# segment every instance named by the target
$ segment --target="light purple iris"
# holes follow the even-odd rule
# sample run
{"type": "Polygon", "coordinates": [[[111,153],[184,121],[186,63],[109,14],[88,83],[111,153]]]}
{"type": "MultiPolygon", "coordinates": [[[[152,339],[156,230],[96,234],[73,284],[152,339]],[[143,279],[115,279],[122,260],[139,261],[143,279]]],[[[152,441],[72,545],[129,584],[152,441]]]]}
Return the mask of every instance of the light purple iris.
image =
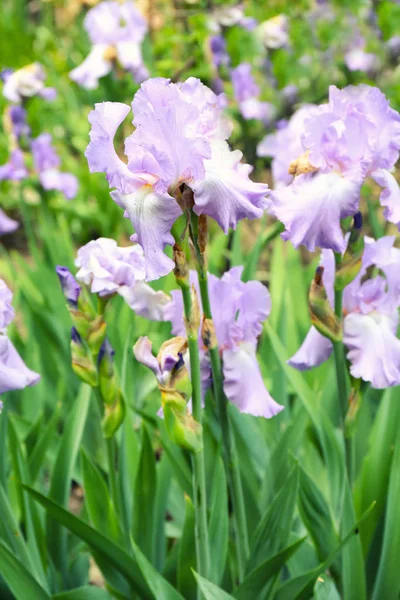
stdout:
{"type": "Polygon", "coordinates": [[[11,152],[9,160],[6,164],[0,166],[0,181],[7,180],[15,181],[19,181],[27,177],[28,173],[25,164],[24,157],[23,153],[18,147],[11,152]]]}
{"type": "MultiPolygon", "coordinates": [[[[243,267],[235,267],[225,273],[221,279],[210,274],[209,279],[210,301],[217,338],[223,362],[224,390],[227,397],[241,412],[269,418],[280,412],[284,408],[275,402],[266,389],[262,377],[257,360],[256,351],[258,338],[262,330],[262,323],[269,315],[271,303],[268,291],[260,282],[252,281],[245,283],[241,281],[243,267]]],[[[165,307],[165,319],[171,321],[173,335],[186,336],[183,316],[183,303],[181,291],[173,290],[171,303],[165,307]]],[[[201,347],[201,357],[203,377],[203,383],[210,384],[210,367],[207,353],[201,347]]],[[[196,272],[191,272],[191,279],[195,286],[199,286],[196,272]]]]}
{"type": "Polygon", "coordinates": [[[268,123],[272,121],[275,115],[275,110],[272,104],[267,102],[261,102],[259,99],[260,90],[254,79],[251,70],[251,65],[248,63],[242,63],[231,71],[231,77],[235,98],[239,105],[240,111],[244,119],[257,119],[268,123]]]}
{"type": "Polygon", "coordinates": [[[301,106],[292,116],[289,121],[280,121],[276,132],[265,136],[262,141],[258,144],[257,151],[257,155],[263,157],[272,157],[272,172],[275,188],[290,184],[294,177],[288,173],[289,169],[290,163],[304,152],[301,141],[301,136],[304,130],[304,121],[318,111],[318,106],[309,104],[301,106]]]}
{"type": "Polygon", "coordinates": [[[14,232],[19,227],[19,223],[9,217],[0,209],[0,236],[10,233],[14,232]]]}
{"type": "Polygon", "coordinates": [[[141,49],[141,44],[147,31],[147,23],[132,1],[122,3],[111,0],[106,0],[89,10],[83,22],[92,44],[92,48],[89,54],[82,64],[70,73],[70,78],[89,90],[97,87],[99,79],[109,73],[113,67],[113,60],[117,59],[123,68],[132,73],[138,83],[148,78],[148,73],[143,63],[141,49]]]}
{"type": "Polygon", "coordinates": [[[78,299],[81,291],[81,288],[67,267],[63,266],[56,266],[56,272],[59,278],[63,293],[68,304],[74,308],[77,308],[78,299]]]}
{"type": "Polygon", "coordinates": [[[59,171],[60,160],[53,146],[50,134],[44,133],[32,140],[31,148],[36,170],[38,171],[40,183],[45,190],[57,190],[64,194],[68,200],[76,196],[78,188],[78,181],[76,177],[69,173],[64,173],[59,171]]]}
{"type": "Polygon", "coordinates": [[[12,293],[6,285],[4,281],[0,279],[0,394],[10,391],[24,388],[28,386],[33,385],[39,381],[40,375],[28,369],[12,343],[7,336],[6,332],[6,328],[14,318],[14,311],[11,305],[12,293]]]}
{"type": "Polygon", "coordinates": [[[137,244],[126,247],[119,247],[114,239],[100,238],[90,242],[79,249],[75,263],[79,270],[76,276],[80,282],[90,286],[91,292],[104,296],[118,293],[137,314],[153,320],[163,320],[163,308],[170,298],[164,292],[153,290],[145,281],[145,261],[142,248],[137,244]]]}
{"type": "Polygon", "coordinates": [[[9,115],[11,123],[13,133],[17,139],[23,136],[29,136],[31,131],[29,126],[27,123],[27,112],[22,106],[18,105],[12,105],[9,109],[9,115]]]}
{"type": "Polygon", "coordinates": [[[86,153],[91,172],[105,172],[111,188],[117,188],[111,194],[115,202],[125,210],[136,231],[135,240],[143,247],[146,264],[146,280],[152,280],[167,274],[173,269],[174,262],[163,253],[165,246],[175,243],[170,229],[183,211],[173,196],[184,182],[194,192],[194,212],[214,218],[226,233],[230,227],[235,228],[239,219],[260,217],[267,204],[265,197],[268,191],[268,185],[252,182],[249,178],[251,166],[241,163],[242,153],[237,150],[232,152],[225,140],[229,137],[231,129],[222,113],[223,98],[217,96],[197,79],[191,78],[181,84],[174,84],[166,79],[157,78],[146,81],[135,95],[132,105],[135,130],[125,141],[125,153],[129,162],[123,162],[116,153],[113,140],[117,129],[130,111],[126,104],[108,102],[97,105],[89,116],[92,127],[90,135],[91,140],[86,153]]]}
{"type": "Polygon", "coordinates": [[[45,88],[46,73],[43,67],[40,63],[33,63],[18,70],[6,69],[2,72],[2,79],[4,83],[3,90],[4,97],[11,102],[19,103],[28,98],[38,95],[46,100],[51,101],[56,97],[56,90],[53,88],[45,88]]]}
{"type": "Polygon", "coordinates": [[[366,52],[365,49],[366,41],[361,35],[357,34],[354,37],[350,48],[344,57],[344,62],[350,71],[355,71],[372,72],[378,65],[378,59],[375,54],[366,52]]]}
{"type": "Polygon", "coordinates": [[[398,160],[400,147],[400,115],[390,107],[388,101],[379,89],[364,84],[339,90],[331,85],[329,92],[329,103],[323,105],[305,121],[302,142],[304,156],[310,168],[297,175],[290,186],[277,190],[271,196],[270,211],[287,227],[283,237],[291,240],[296,247],[303,243],[309,250],[314,250],[317,246],[342,252],[346,246],[339,220],[357,212],[359,204],[359,195],[362,184],[369,175],[383,188],[380,199],[385,209],[385,217],[400,226],[400,190],[390,170],[398,160]]]}
{"type": "MultiPolygon", "coordinates": [[[[343,326],[343,341],[346,348],[352,376],[371,383],[372,387],[380,389],[400,384],[400,341],[396,336],[398,324],[398,309],[400,305],[400,250],[393,246],[395,238],[390,235],[375,241],[370,238],[365,238],[365,248],[361,271],[353,282],[345,288],[343,298],[344,321],[343,326]],[[371,278],[367,277],[371,267],[376,267],[382,273],[371,278]]],[[[313,368],[327,360],[332,352],[332,343],[312,326],[298,352],[288,361],[291,366],[301,370],[313,368]]],[[[323,250],[321,263],[324,267],[324,282],[331,304],[333,304],[333,291],[335,269],[333,251],[323,250]]]]}
{"type": "Polygon", "coordinates": [[[215,35],[210,38],[210,48],[212,56],[213,63],[217,68],[221,66],[226,66],[230,64],[230,58],[227,52],[226,47],[226,41],[222,35],[215,35]]]}

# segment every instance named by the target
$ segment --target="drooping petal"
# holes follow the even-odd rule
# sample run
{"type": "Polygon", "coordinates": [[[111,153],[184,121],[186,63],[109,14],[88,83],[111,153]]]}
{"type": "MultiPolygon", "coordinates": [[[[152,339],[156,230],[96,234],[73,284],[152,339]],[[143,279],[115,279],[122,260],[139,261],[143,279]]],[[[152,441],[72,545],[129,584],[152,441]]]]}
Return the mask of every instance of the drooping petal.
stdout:
{"type": "Polygon", "coordinates": [[[153,355],[152,350],[152,343],[147,336],[143,336],[138,339],[133,348],[133,351],[136,359],[141,363],[153,371],[157,378],[161,378],[161,370],[157,358],[153,355]]]}
{"type": "Polygon", "coordinates": [[[115,150],[113,141],[116,132],[119,126],[130,111],[130,107],[122,103],[112,102],[105,102],[100,104],[95,104],[95,110],[91,111],[88,118],[92,126],[90,134],[90,142],[86,150],[85,155],[88,161],[90,172],[105,172],[111,188],[114,187],[120,192],[124,194],[131,193],[143,184],[143,180],[129,170],[127,164],[120,159],[115,150]]]}
{"type": "Polygon", "coordinates": [[[314,326],[312,326],[298,351],[287,361],[289,365],[301,371],[317,367],[327,360],[331,354],[333,349],[332,342],[317,331],[314,326]]]}
{"type": "Polygon", "coordinates": [[[27,367],[20,356],[12,343],[6,335],[0,335],[0,394],[15,390],[20,390],[37,383],[40,379],[40,375],[34,372],[27,367]]]}
{"type": "Polygon", "coordinates": [[[86,89],[93,89],[97,88],[99,79],[108,74],[112,68],[112,61],[105,59],[108,44],[95,44],[92,48],[89,54],[83,62],[77,67],[71,71],[69,75],[71,79],[86,89]]]}
{"type": "Polygon", "coordinates": [[[353,313],[346,316],[344,322],[344,333],[343,342],[349,351],[347,357],[351,364],[350,371],[353,377],[362,379],[371,383],[372,387],[382,389],[400,384],[400,341],[396,336],[398,317],[397,311],[389,315],[373,312],[366,314],[353,313]]]}
{"type": "Polygon", "coordinates": [[[223,350],[224,391],[227,397],[241,412],[257,416],[262,416],[266,418],[271,418],[280,412],[284,407],[275,402],[265,387],[258,365],[255,349],[249,345],[243,345],[237,350],[223,350]]]}
{"type": "Polygon", "coordinates": [[[223,141],[213,141],[211,159],[204,161],[206,171],[204,180],[196,181],[190,184],[194,192],[195,205],[194,210],[198,215],[205,214],[215,219],[225,234],[231,228],[235,229],[238,221],[245,218],[252,219],[260,218],[267,205],[266,196],[269,191],[267,184],[253,182],[249,178],[251,167],[240,162],[243,155],[239,150],[230,151],[228,144],[223,141]]]}
{"type": "Polygon", "coordinates": [[[113,191],[111,195],[118,205],[126,210],[135,229],[137,241],[143,249],[146,263],[146,280],[154,280],[171,272],[174,266],[173,261],[165,255],[163,251],[166,245],[173,245],[174,241],[171,231],[173,224],[182,213],[181,209],[174,199],[168,194],[157,194],[151,186],[144,186],[135,193],[123,195],[113,191]]]}
{"type": "Polygon", "coordinates": [[[131,286],[123,286],[119,288],[118,292],[124,299],[129,306],[133,310],[139,315],[148,319],[160,321],[165,320],[164,313],[165,306],[171,301],[170,297],[162,291],[156,291],[144,282],[140,281],[131,286]]]}
{"type": "Polygon", "coordinates": [[[118,60],[124,68],[132,72],[137,82],[140,83],[148,77],[148,72],[143,63],[141,48],[138,42],[123,41],[116,44],[118,60]]]}
{"type": "Polygon", "coordinates": [[[5,234],[14,232],[19,227],[19,223],[9,217],[0,209],[0,236],[5,234]]]}
{"type": "Polygon", "coordinates": [[[400,230],[400,190],[399,185],[393,175],[388,171],[384,169],[378,169],[371,174],[372,178],[383,188],[380,195],[380,202],[383,207],[385,207],[384,213],[384,217],[389,221],[396,224],[400,230]]]}
{"type": "Polygon", "coordinates": [[[345,248],[345,242],[340,225],[340,219],[357,213],[361,184],[345,179],[337,173],[311,175],[307,174],[297,176],[291,185],[272,192],[269,211],[277,217],[285,226],[286,230],[282,235],[283,239],[291,241],[295,247],[305,245],[310,251],[314,251],[317,247],[331,249],[337,252],[342,252],[345,248]]]}
{"type": "Polygon", "coordinates": [[[4,281],[0,278],[0,330],[2,330],[10,324],[14,318],[15,313],[11,303],[13,294],[4,281]]]}
{"type": "Polygon", "coordinates": [[[76,195],[78,190],[78,180],[73,174],[60,172],[58,169],[51,169],[41,172],[39,178],[42,186],[45,190],[56,190],[61,192],[69,200],[73,199],[76,195]]]}

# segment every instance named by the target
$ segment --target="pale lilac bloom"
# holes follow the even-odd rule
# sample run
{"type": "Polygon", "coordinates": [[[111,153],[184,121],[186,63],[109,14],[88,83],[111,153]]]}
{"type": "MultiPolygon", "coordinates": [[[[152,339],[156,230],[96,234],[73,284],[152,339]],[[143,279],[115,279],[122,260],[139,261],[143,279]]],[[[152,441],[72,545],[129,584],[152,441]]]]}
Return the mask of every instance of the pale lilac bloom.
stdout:
{"type": "Polygon", "coordinates": [[[68,268],[64,266],[56,266],[56,272],[58,276],[64,296],[68,304],[74,308],[77,308],[78,300],[81,290],[81,288],[68,268]]]}
{"type": "Polygon", "coordinates": [[[191,78],[181,84],[174,84],[166,79],[157,78],[146,81],[135,95],[132,105],[135,130],[125,141],[127,163],[120,159],[115,150],[113,140],[117,129],[129,112],[129,107],[123,104],[107,102],[96,106],[89,116],[92,127],[90,135],[91,140],[86,153],[91,172],[105,172],[111,188],[117,188],[111,194],[115,202],[125,210],[135,229],[135,240],[143,247],[146,264],[146,280],[152,280],[171,272],[175,263],[162,252],[166,245],[173,245],[172,226],[183,211],[173,196],[184,183],[194,191],[194,211],[214,218],[225,232],[242,218],[260,218],[266,205],[267,185],[252,182],[248,177],[251,167],[240,162],[243,153],[230,150],[226,141],[232,129],[223,115],[221,106],[225,101],[225,97],[217,96],[197,79],[191,78]]]}
{"type": "MultiPolygon", "coordinates": [[[[352,376],[371,383],[372,387],[380,389],[400,384],[400,341],[396,336],[398,324],[398,309],[400,305],[400,250],[393,246],[395,238],[390,235],[375,241],[370,238],[365,238],[365,248],[361,270],[354,281],[345,288],[343,298],[343,342],[346,348],[352,376]],[[379,274],[372,278],[367,278],[369,267],[376,267],[383,275],[379,274]]],[[[332,352],[332,343],[312,326],[301,347],[287,363],[300,370],[309,369],[318,366],[327,360],[332,352]]],[[[323,250],[321,263],[324,267],[323,281],[331,304],[333,305],[335,263],[332,251],[323,250]]]]}
{"type": "Polygon", "coordinates": [[[39,381],[40,375],[28,369],[12,343],[9,339],[6,333],[6,328],[14,318],[14,311],[11,305],[12,293],[6,285],[4,281],[0,279],[0,394],[10,391],[24,388],[28,386],[33,385],[39,381]]]}
{"type": "Polygon", "coordinates": [[[78,188],[78,181],[76,177],[69,173],[64,173],[59,171],[60,160],[53,146],[50,134],[44,133],[32,140],[31,147],[33,157],[36,170],[38,171],[40,183],[45,190],[57,190],[64,194],[68,200],[76,196],[78,188]]]}
{"type": "MultiPolygon", "coordinates": [[[[252,281],[246,283],[241,281],[243,267],[234,267],[224,274],[221,279],[210,274],[209,279],[210,300],[216,334],[223,363],[224,389],[227,398],[238,407],[241,412],[269,418],[284,409],[274,401],[265,387],[257,360],[256,351],[258,338],[262,331],[262,323],[269,315],[271,304],[269,292],[260,282],[252,281]]],[[[165,308],[165,319],[171,321],[173,335],[185,336],[185,326],[183,316],[183,302],[181,292],[175,289],[172,293],[172,301],[165,308]]],[[[203,386],[210,381],[210,364],[205,350],[201,347],[201,358],[203,377],[203,386]],[[208,372],[208,379],[204,376],[208,372]]],[[[197,274],[191,271],[191,281],[198,288],[197,274]]]]}
{"type": "Polygon", "coordinates": [[[351,46],[344,56],[344,62],[350,71],[358,71],[369,72],[376,68],[378,64],[378,59],[376,55],[365,51],[365,47],[366,43],[364,38],[358,34],[353,39],[351,46]]]}
{"type": "Polygon", "coordinates": [[[33,63],[15,71],[9,70],[3,76],[4,85],[3,88],[3,94],[5,98],[14,103],[19,103],[28,98],[38,95],[47,100],[53,100],[56,95],[56,91],[52,88],[46,88],[45,83],[46,75],[43,66],[39,63],[33,63]]]}
{"type": "Polygon", "coordinates": [[[18,147],[11,152],[10,157],[8,162],[0,167],[0,181],[6,180],[17,181],[24,179],[28,176],[28,172],[25,165],[24,156],[23,152],[18,147]]]}
{"type": "Polygon", "coordinates": [[[301,136],[304,130],[304,121],[318,110],[317,105],[307,104],[300,107],[292,116],[288,121],[279,121],[276,132],[266,135],[257,147],[257,155],[263,157],[272,157],[272,172],[275,188],[290,184],[294,177],[288,173],[289,169],[290,163],[304,152],[301,141],[301,136]]]}
{"type": "Polygon", "coordinates": [[[392,37],[386,42],[386,47],[390,56],[391,60],[396,60],[399,58],[400,54],[400,35],[396,35],[392,37]]]}
{"type": "Polygon", "coordinates": [[[84,21],[84,26],[89,36],[92,46],[90,53],[81,65],[70,72],[70,78],[89,90],[97,87],[99,79],[109,73],[113,67],[113,60],[117,59],[123,68],[132,73],[138,83],[142,81],[148,77],[148,73],[143,64],[141,49],[141,44],[147,31],[147,23],[132,1],[122,3],[111,0],[106,0],[89,10],[84,21]]]}
{"type": "Polygon", "coordinates": [[[272,104],[267,102],[261,102],[259,99],[260,90],[258,85],[257,85],[251,72],[251,65],[248,63],[242,63],[231,71],[231,77],[235,98],[239,105],[240,111],[244,119],[256,119],[269,122],[275,117],[275,110],[272,104]]]}
{"type": "Polygon", "coordinates": [[[317,246],[342,252],[346,246],[340,226],[340,220],[358,211],[360,188],[367,177],[372,176],[383,188],[380,199],[385,209],[385,217],[400,226],[399,190],[396,182],[389,171],[398,159],[400,147],[400,115],[390,107],[388,101],[379,89],[364,85],[358,85],[339,90],[331,85],[329,92],[329,103],[323,105],[305,121],[302,139],[303,153],[313,171],[298,175],[290,186],[276,191],[271,195],[270,211],[287,227],[283,237],[291,240],[296,247],[303,244],[311,251],[317,246]]]}
{"type": "Polygon", "coordinates": [[[142,248],[137,244],[125,247],[119,247],[114,239],[100,238],[90,242],[79,249],[75,263],[79,269],[76,275],[78,281],[90,287],[92,293],[96,293],[100,296],[108,296],[117,292],[138,315],[154,320],[163,320],[163,308],[169,301],[169,296],[161,291],[154,291],[145,281],[145,261],[142,248]]]}
{"type": "Polygon", "coordinates": [[[6,234],[14,232],[19,227],[19,223],[6,215],[3,210],[0,209],[0,236],[6,234]]]}
{"type": "Polygon", "coordinates": [[[279,14],[258,25],[257,32],[259,37],[267,49],[276,49],[281,48],[287,45],[289,41],[288,26],[288,20],[285,14],[279,14]]]}

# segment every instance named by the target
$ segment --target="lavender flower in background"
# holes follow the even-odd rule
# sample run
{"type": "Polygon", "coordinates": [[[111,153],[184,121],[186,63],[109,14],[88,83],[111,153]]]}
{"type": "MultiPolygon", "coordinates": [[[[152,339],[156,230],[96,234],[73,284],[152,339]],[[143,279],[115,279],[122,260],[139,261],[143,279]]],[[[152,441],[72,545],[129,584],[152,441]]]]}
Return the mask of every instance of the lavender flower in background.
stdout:
{"type": "MultiPolygon", "coordinates": [[[[268,291],[260,282],[252,281],[245,283],[240,280],[244,267],[234,267],[224,274],[221,279],[210,274],[209,279],[210,301],[217,338],[223,362],[224,390],[228,399],[238,407],[241,412],[269,418],[280,412],[284,408],[276,403],[265,388],[256,355],[257,340],[262,330],[262,323],[269,315],[271,303],[268,291]]],[[[172,293],[172,301],[165,308],[165,319],[171,321],[173,335],[185,336],[185,326],[183,318],[183,302],[181,292],[175,289],[172,293]]],[[[208,357],[204,349],[200,348],[204,388],[210,385],[211,375],[208,357]]],[[[198,287],[197,273],[191,271],[191,282],[198,287]]]]}
{"type": "Polygon", "coordinates": [[[19,223],[6,215],[3,210],[0,209],[0,236],[10,233],[14,232],[19,227],[19,223]]]}
{"type": "Polygon", "coordinates": [[[234,92],[234,96],[239,105],[240,111],[244,119],[256,119],[264,121],[266,123],[270,123],[275,116],[276,112],[275,108],[271,103],[265,102],[260,102],[259,97],[260,91],[259,87],[256,83],[251,72],[251,65],[248,63],[243,63],[231,70],[231,78],[234,92]]]}
{"type": "Polygon", "coordinates": [[[64,194],[69,201],[76,196],[78,188],[78,181],[76,177],[69,173],[59,172],[60,160],[52,144],[51,138],[50,134],[45,133],[32,140],[31,146],[35,167],[39,175],[39,179],[42,186],[45,190],[57,190],[64,194]]]}
{"type": "Polygon", "coordinates": [[[288,20],[285,14],[279,14],[260,24],[257,29],[257,33],[262,42],[267,49],[272,50],[281,48],[287,45],[289,41],[288,26],[288,20]]]}
{"type": "Polygon", "coordinates": [[[107,102],[96,106],[89,116],[92,127],[90,135],[91,140],[86,153],[91,172],[105,172],[111,188],[117,188],[111,194],[115,202],[125,210],[136,231],[135,240],[143,247],[146,266],[146,279],[151,280],[167,274],[174,268],[174,262],[163,253],[164,246],[175,243],[170,231],[183,210],[173,195],[180,199],[180,189],[183,183],[192,190],[193,209],[197,215],[205,214],[215,219],[225,233],[231,227],[235,228],[239,218],[260,218],[266,206],[267,185],[253,182],[248,177],[252,169],[249,165],[241,163],[242,153],[237,150],[232,152],[226,141],[232,129],[222,114],[223,97],[217,96],[197,79],[191,78],[181,84],[172,84],[168,79],[156,78],[144,83],[134,97],[132,105],[136,130],[125,141],[125,153],[129,162],[123,162],[116,153],[113,142],[116,130],[130,110],[125,104],[107,102]]]}
{"type": "Polygon", "coordinates": [[[6,164],[0,166],[0,181],[6,180],[17,181],[24,179],[28,176],[28,172],[25,165],[24,156],[23,152],[18,147],[11,152],[9,160],[6,164]]]}
{"type": "Polygon", "coordinates": [[[0,279],[0,394],[7,392],[24,388],[35,384],[40,380],[40,375],[28,369],[7,335],[6,328],[14,318],[14,311],[11,305],[12,293],[6,285],[4,281],[0,279]]]}
{"type": "Polygon", "coordinates": [[[329,103],[322,106],[304,122],[304,131],[301,137],[304,154],[291,164],[291,172],[297,175],[290,186],[274,191],[271,196],[270,211],[287,227],[282,238],[291,240],[295,247],[303,244],[312,252],[316,247],[327,248],[341,253],[344,249],[345,243],[340,224],[341,219],[357,213],[361,187],[366,178],[370,176],[383,188],[380,197],[381,204],[385,207],[384,215],[386,219],[400,226],[400,191],[397,183],[390,171],[399,157],[400,143],[400,115],[390,107],[388,101],[379,89],[364,84],[339,90],[332,85],[329,90],[329,103]]]}
{"type": "Polygon", "coordinates": [[[350,71],[361,71],[369,73],[374,71],[378,65],[378,59],[375,54],[366,52],[365,49],[366,41],[362,36],[357,35],[353,38],[350,49],[346,53],[344,57],[344,62],[350,71]]]}
{"type": "Polygon", "coordinates": [[[27,122],[27,112],[22,106],[18,105],[13,105],[9,107],[8,114],[10,126],[10,131],[15,137],[17,141],[22,137],[26,136],[30,136],[31,130],[27,122]]]}
{"type": "Polygon", "coordinates": [[[48,101],[54,100],[56,96],[56,92],[54,88],[49,88],[45,87],[46,74],[43,66],[39,63],[33,63],[15,71],[9,69],[3,70],[1,78],[4,81],[3,92],[4,97],[11,102],[19,103],[28,98],[38,95],[48,101]]]}
{"type": "Polygon", "coordinates": [[[215,35],[210,38],[210,48],[212,56],[213,63],[217,69],[222,66],[228,66],[230,63],[230,58],[227,52],[226,47],[226,41],[222,35],[215,35]]]}
{"type": "Polygon", "coordinates": [[[141,49],[141,44],[147,32],[147,22],[136,7],[134,3],[129,1],[122,3],[111,0],[102,2],[90,10],[85,17],[84,26],[92,44],[92,48],[89,54],[82,64],[70,72],[70,78],[86,89],[93,89],[97,87],[99,79],[111,72],[114,62],[118,61],[123,68],[132,74],[138,83],[144,81],[148,76],[148,72],[143,63],[141,49]]]}
{"type": "MultiPolygon", "coordinates": [[[[376,241],[371,238],[365,238],[365,248],[361,270],[353,282],[345,288],[343,298],[344,319],[343,324],[343,342],[348,351],[347,355],[352,376],[371,383],[372,387],[382,389],[400,384],[400,341],[396,336],[399,319],[398,310],[400,303],[400,250],[393,246],[395,237],[387,236],[376,241]],[[370,273],[373,266],[379,269],[382,274],[371,277],[370,273]]],[[[333,349],[331,341],[320,333],[312,326],[300,349],[287,363],[300,370],[310,369],[319,365],[328,359],[333,349]]],[[[330,303],[333,307],[335,262],[332,250],[323,250],[321,263],[324,267],[324,283],[330,303]]]]}
{"type": "Polygon", "coordinates": [[[145,261],[142,248],[137,244],[126,247],[121,247],[112,239],[100,238],[90,242],[79,249],[75,263],[79,269],[76,276],[79,281],[90,287],[92,293],[96,293],[100,296],[106,296],[116,293],[123,297],[129,306],[139,315],[154,320],[163,320],[163,308],[170,300],[169,296],[163,292],[154,290],[144,282],[145,276],[145,261]]]}

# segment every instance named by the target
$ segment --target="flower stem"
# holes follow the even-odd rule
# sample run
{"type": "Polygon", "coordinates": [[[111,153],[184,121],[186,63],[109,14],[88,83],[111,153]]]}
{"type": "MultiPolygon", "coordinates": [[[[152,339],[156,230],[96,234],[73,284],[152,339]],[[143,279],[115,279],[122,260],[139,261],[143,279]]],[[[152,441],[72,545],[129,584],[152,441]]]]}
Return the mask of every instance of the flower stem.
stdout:
{"type": "Polygon", "coordinates": [[[117,514],[122,518],[120,511],[119,495],[117,482],[116,469],[116,447],[115,436],[113,436],[105,439],[106,444],[109,482],[110,486],[111,497],[117,514]]]}
{"type": "MultiPolygon", "coordinates": [[[[214,342],[207,347],[210,359],[213,383],[213,389],[219,423],[221,428],[222,437],[223,459],[231,495],[237,540],[236,546],[238,566],[238,574],[239,582],[243,581],[249,550],[249,541],[244,498],[241,478],[234,437],[231,429],[227,401],[223,389],[223,379],[221,361],[218,346],[214,335],[214,342]]],[[[212,314],[208,288],[208,276],[204,256],[201,252],[198,242],[197,217],[193,214],[191,226],[192,239],[196,250],[198,278],[204,318],[208,323],[208,327],[213,331],[212,320],[212,314]]]]}
{"type": "MultiPolygon", "coordinates": [[[[350,483],[352,482],[352,446],[351,439],[345,433],[345,421],[348,408],[349,392],[347,382],[347,370],[343,342],[333,342],[336,371],[336,375],[340,408],[341,423],[344,439],[346,467],[350,483]]],[[[343,291],[335,289],[334,302],[335,315],[342,321],[342,317],[343,291]]],[[[335,253],[335,265],[337,270],[342,261],[342,257],[340,253],[335,253]]]]}
{"type": "MultiPolygon", "coordinates": [[[[207,516],[206,484],[204,458],[204,449],[192,455],[193,475],[193,500],[195,508],[195,530],[197,565],[197,569],[200,575],[206,578],[208,577],[210,561],[207,516]]],[[[198,333],[198,324],[193,313],[193,305],[188,274],[180,275],[176,274],[176,280],[182,291],[183,300],[187,331],[192,389],[192,410],[193,418],[200,424],[202,419],[201,408],[201,378],[198,333]]]]}

